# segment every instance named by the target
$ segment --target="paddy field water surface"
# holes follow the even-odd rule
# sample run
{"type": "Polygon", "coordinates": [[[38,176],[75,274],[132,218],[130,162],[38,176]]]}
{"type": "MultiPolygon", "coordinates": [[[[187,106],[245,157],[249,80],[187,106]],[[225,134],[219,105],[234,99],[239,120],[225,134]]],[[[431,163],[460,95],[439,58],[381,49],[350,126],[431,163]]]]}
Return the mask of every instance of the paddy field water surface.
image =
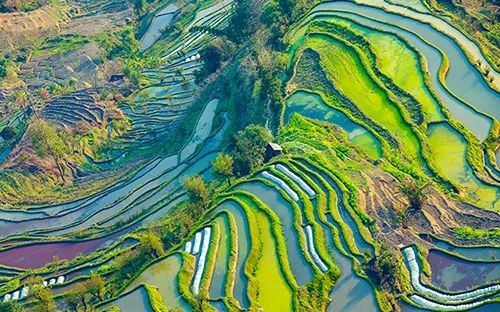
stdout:
{"type": "Polygon", "coordinates": [[[380,158],[382,154],[380,143],[377,138],[366,129],[350,120],[344,113],[332,107],[326,105],[318,94],[312,92],[302,91],[297,91],[287,98],[286,105],[285,121],[287,123],[293,113],[297,113],[310,118],[327,121],[340,127],[347,132],[349,141],[350,141],[373,158],[380,158]]]}

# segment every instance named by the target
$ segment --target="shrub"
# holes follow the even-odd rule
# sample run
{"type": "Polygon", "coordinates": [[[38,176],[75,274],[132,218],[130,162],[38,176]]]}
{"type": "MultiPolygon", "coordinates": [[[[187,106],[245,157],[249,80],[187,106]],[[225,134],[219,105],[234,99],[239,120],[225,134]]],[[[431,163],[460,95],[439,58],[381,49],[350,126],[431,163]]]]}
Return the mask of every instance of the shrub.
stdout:
{"type": "Polygon", "coordinates": [[[148,231],[140,236],[139,239],[140,243],[139,243],[141,251],[146,254],[148,254],[152,256],[153,257],[158,257],[164,254],[164,251],[163,244],[160,238],[152,232],[148,231]]]}
{"type": "Polygon", "coordinates": [[[235,138],[237,165],[238,174],[243,175],[247,174],[252,171],[261,166],[264,162],[265,148],[267,143],[273,139],[272,134],[265,128],[259,125],[251,124],[241,131],[239,131],[235,138]]]}
{"type": "Polygon", "coordinates": [[[213,170],[215,174],[223,177],[227,178],[229,185],[231,184],[230,178],[233,176],[233,170],[234,160],[232,156],[223,153],[219,153],[213,164],[213,170]]]}
{"type": "Polygon", "coordinates": [[[199,175],[197,175],[184,180],[184,186],[192,202],[203,209],[207,207],[210,200],[210,196],[208,188],[206,183],[203,177],[199,175]]]}
{"type": "Polygon", "coordinates": [[[410,210],[414,210],[413,211],[421,209],[422,204],[424,203],[427,198],[427,193],[425,189],[428,184],[420,185],[414,180],[410,178],[406,178],[408,179],[403,180],[401,185],[399,186],[399,190],[405,195],[409,198],[410,204],[410,210]]]}
{"type": "Polygon", "coordinates": [[[380,254],[373,259],[370,264],[371,268],[375,273],[378,284],[385,289],[395,292],[401,291],[401,286],[398,281],[401,274],[401,263],[398,262],[398,259],[392,251],[383,243],[381,246],[380,254]]]}

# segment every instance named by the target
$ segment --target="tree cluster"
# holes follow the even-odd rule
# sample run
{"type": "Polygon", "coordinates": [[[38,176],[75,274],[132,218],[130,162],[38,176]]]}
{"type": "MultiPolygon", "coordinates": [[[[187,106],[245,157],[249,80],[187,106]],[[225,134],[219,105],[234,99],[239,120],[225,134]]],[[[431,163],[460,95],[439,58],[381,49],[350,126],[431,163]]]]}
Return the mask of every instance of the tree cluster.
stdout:
{"type": "Polygon", "coordinates": [[[371,260],[368,265],[369,265],[368,272],[372,272],[372,276],[375,280],[375,282],[383,288],[391,292],[396,293],[400,292],[402,288],[399,281],[401,274],[401,267],[403,264],[399,261],[397,256],[384,244],[381,244],[380,254],[371,260]]]}
{"type": "Polygon", "coordinates": [[[67,132],[58,130],[52,125],[41,119],[36,119],[30,127],[30,134],[32,146],[39,157],[45,157],[49,156],[53,158],[58,168],[62,180],[65,181],[64,172],[62,165],[66,155],[70,154],[72,145],[71,138],[67,132]]]}
{"type": "Polygon", "coordinates": [[[267,143],[273,140],[272,134],[265,128],[259,125],[252,124],[240,131],[234,136],[233,149],[230,154],[220,153],[216,158],[212,165],[212,170],[216,176],[227,179],[228,184],[231,185],[231,179],[234,175],[243,176],[248,174],[263,165],[265,156],[266,147],[267,143]]]}
{"type": "Polygon", "coordinates": [[[234,47],[229,41],[224,38],[217,38],[205,47],[200,51],[200,56],[202,61],[202,65],[200,69],[195,72],[195,80],[197,84],[201,83],[208,77],[219,70],[222,66],[223,62],[226,62],[234,53],[234,47]]]}
{"type": "Polygon", "coordinates": [[[93,273],[88,280],[77,284],[73,287],[69,293],[65,298],[66,303],[69,309],[76,312],[82,311],[84,312],[89,311],[93,311],[92,305],[103,300],[106,292],[106,288],[105,281],[102,277],[97,274],[93,273]]]}
{"type": "Polygon", "coordinates": [[[187,192],[192,204],[198,209],[195,210],[203,210],[207,208],[210,200],[210,192],[206,183],[205,179],[200,175],[196,175],[185,180],[184,183],[184,187],[187,192]]]}
{"type": "Polygon", "coordinates": [[[164,247],[161,238],[157,234],[150,230],[149,230],[139,235],[139,247],[135,249],[126,251],[120,254],[115,260],[115,269],[120,272],[121,275],[127,277],[136,272],[140,265],[152,259],[160,257],[164,254],[164,247]]]}
{"type": "Polygon", "coordinates": [[[236,173],[241,176],[245,175],[253,171],[264,164],[265,153],[265,149],[268,142],[272,141],[273,137],[269,130],[259,125],[251,124],[236,134],[234,138],[235,150],[234,152],[235,158],[236,173]]]}

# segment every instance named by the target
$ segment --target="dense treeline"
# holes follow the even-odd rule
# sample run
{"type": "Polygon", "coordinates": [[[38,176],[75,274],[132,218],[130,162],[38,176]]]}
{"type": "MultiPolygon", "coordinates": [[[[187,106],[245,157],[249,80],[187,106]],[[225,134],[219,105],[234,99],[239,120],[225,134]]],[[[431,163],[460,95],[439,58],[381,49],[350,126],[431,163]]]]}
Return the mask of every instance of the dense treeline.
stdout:
{"type": "Polygon", "coordinates": [[[288,63],[288,55],[284,53],[286,47],[282,40],[284,34],[290,25],[301,17],[305,11],[318,1],[312,0],[275,0],[266,2],[257,0],[248,1],[242,0],[235,0],[235,11],[226,30],[216,32],[220,37],[200,52],[205,65],[197,73],[196,78],[198,82],[210,82],[216,79],[219,72],[226,66],[230,67],[221,79],[223,95],[229,99],[229,106],[234,107],[235,119],[240,129],[252,122],[267,124],[269,128],[276,129],[278,124],[278,117],[284,97],[283,74],[288,63]]]}

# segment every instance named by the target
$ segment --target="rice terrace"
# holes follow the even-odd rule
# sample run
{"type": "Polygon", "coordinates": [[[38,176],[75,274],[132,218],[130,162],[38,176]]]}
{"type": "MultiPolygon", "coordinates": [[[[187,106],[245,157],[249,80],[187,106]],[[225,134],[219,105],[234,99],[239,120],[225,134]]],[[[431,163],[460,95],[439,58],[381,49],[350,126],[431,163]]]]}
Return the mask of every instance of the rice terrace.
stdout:
{"type": "Polygon", "coordinates": [[[500,312],[500,1],[489,0],[0,0],[0,312],[56,311],[151,312],[184,311],[308,311],[372,312],[459,311],[500,312]]]}

